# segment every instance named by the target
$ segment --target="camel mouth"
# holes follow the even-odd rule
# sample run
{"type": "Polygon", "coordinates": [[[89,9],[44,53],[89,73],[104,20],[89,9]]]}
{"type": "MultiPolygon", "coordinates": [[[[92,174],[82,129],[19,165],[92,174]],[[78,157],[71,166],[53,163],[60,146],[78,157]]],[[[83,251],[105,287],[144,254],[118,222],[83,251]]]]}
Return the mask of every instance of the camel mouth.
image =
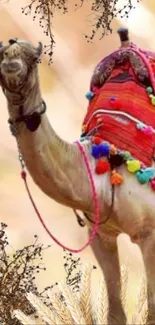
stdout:
{"type": "Polygon", "coordinates": [[[9,68],[5,69],[5,73],[10,75],[16,73],[20,71],[20,68],[16,69],[9,68]]]}
{"type": "Polygon", "coordinates": [[[21,69],[21,65],[17,62],[7,63],[3,62],[1,67],[2,73],[6,74],[10,74],[19,72],[21,69]]]}

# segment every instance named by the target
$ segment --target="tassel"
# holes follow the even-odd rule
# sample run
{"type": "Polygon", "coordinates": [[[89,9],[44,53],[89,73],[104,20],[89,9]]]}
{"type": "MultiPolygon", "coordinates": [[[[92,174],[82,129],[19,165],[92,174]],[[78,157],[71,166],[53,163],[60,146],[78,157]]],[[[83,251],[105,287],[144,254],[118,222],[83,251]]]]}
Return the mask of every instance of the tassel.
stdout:
{"type": "Polygon", "coordinates": [[[122,176],[114,170],[113,170],[111,174],[111,184],[114,185],[120,185],[124,180],[122,176]]]}
{"type": "Polygon", "coordinates": [[[93,144],[97,145],[101,144],[102,140],[102,139],[98,137],[94,137],[92,141],[93,143],[93,144]]]}
{"type": "Polygon", "coordinates": [[[101,160],[103,159],[99,159],[96,166],[95,172],[98,174],[102,174],[110,170],[110,164],[106,161],[101,160]]]}

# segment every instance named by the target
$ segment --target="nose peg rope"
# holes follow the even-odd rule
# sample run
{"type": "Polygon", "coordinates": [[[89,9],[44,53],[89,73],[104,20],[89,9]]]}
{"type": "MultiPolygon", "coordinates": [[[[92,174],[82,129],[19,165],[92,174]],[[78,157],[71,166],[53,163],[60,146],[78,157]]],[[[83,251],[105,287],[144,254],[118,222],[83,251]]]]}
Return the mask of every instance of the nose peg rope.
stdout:
{"type": "Polygon", "coordinates": [[[21,176],[24,181],[25,187],[27,191],[30,200],[36,213],[38,218],[42,225],[45,230],[55,243],[59,245],[60,247],[73,253],[79,253],[92,243],[98,231],[100,218],[99,213],[99,202],[92,173],[88,158],[86,154],[85,150],[82,144],[78,141],[76,143],[80,150],[84,160],[88,174],[92,190],[92,198],[93,196],[95,214],[94,215],[94,225],[88,240],[85,245],[84,245],[79,249],[73,249],[69,248],[61,243],[50,231],[43,220],[40,214],[32,196],[30,192],[29,187],[27,181],[27,175],[25,170],[24,169],[24,165],[22,162],[21,157],[20,155],[21,168],[22,166],[21,176]]]}

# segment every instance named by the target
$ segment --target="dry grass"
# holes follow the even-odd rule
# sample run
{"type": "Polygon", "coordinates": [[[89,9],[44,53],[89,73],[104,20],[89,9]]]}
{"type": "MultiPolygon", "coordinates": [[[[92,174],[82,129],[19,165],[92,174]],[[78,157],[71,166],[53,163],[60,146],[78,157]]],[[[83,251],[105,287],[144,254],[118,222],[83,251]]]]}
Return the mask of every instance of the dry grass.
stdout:
{"type": "MultiPolygon", "coordinates": [[[[31,325],[40,324],[70,325],[79,324],[84,325],[107,324],[108,304],[106,285],[102,275],[96,294],[93,299],[92,272],[93,267],[89,264],[84,264],[82,270],[82,275],[81,279],[80,292],[75,293],[65,284],[61,282],[58,286],[58,291],[54,295],[52,291],[49,291],[49,295],[52,305],[51,307],[47,307],[38,297],[31,293],[27,294],[27,298],[36,311],[35,317],[26,316],[25,314],[17,310],[14,313],[15,317],[24,325],[27,324],[31,325]],[[60,300],[60,296],[64,298],[60,300]]],[[[126,313],[128,324],[146,324],[147,314],[147,303],[146,280],[144,276],[141,278],[139,290],[137,297],[137,301],[135,305],[135,311],[130,319],[128,314],[127,299],[128,276],[129,272],[129,268],[124,264],[121,268],[121,279],[122,289],[121,296],[124,309],[126,313]]]]}

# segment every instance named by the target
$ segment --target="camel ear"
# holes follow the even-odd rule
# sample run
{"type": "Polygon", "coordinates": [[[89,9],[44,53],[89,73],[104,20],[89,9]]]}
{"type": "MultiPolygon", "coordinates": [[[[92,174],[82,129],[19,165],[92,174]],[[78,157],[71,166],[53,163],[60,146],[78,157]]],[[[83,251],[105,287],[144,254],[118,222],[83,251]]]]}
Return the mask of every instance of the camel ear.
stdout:
{"type": "Polygon", "coordinates": [[[37,48],[35,49],[36,51],[35,50],[38,60],[40,58],[43,53],[43,44],[40,42],[39,41],[37,48]]]}
{"type": "Polygon", "coordinates": [[[27,56],[28,57],[35,61],[36,60],[38,60],[41,56],[43,52],[43,44],[40,42],[39,42],[37,47],[34,47],[28,42],[27,41],[18,39],[16,42],[20,45],[23,50],[24,54],[25,52],[27,56]]]}

